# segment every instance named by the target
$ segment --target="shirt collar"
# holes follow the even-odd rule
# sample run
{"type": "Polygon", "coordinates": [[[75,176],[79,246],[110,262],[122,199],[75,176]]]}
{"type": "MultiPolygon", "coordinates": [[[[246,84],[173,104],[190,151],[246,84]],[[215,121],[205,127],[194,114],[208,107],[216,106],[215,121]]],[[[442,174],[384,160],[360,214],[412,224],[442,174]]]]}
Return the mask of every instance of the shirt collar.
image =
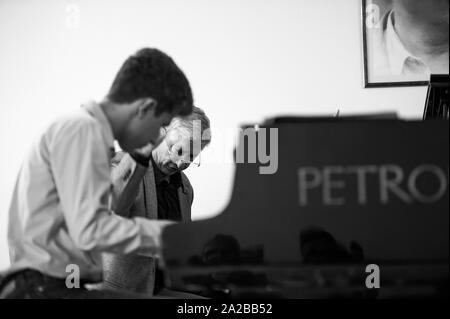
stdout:
{"type": "Polygon", "coordinates": [[[396,31],[395,32],[394,21],[395,17],[393,11],[389,12],[385,34],[386,44],[387,53],[389,62],[393,75],[401,75],[403,71],[405,63],[409,58],[419,61],[421,61],[421,59],[414,56],[405,48],[398,35],[396,31]]]}
{"type": "Polygon", "coordinates": [[[112,129],[110,123],[100,105],[94,101],[89,101],[87,102],[82,104],[82,107],[92,116],[99,121],[100,125],[101,125],[103,134],[109,148],[114,147],[114,137],[112,129]]]}

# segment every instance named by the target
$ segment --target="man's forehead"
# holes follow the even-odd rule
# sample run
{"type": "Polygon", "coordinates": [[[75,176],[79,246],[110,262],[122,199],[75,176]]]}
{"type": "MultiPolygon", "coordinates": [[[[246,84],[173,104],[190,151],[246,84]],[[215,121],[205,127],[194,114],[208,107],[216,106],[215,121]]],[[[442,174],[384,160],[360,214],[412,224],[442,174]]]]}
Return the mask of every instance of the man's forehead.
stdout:
{"type": "Polygon", "coordinates": [[[175,127],[168,130],[167,134],[167,138],[168,138],[175,141],[182,141],[180,140],[186,141],[194,139],[193,132],[190,130],[184,127],[175,127]]]}

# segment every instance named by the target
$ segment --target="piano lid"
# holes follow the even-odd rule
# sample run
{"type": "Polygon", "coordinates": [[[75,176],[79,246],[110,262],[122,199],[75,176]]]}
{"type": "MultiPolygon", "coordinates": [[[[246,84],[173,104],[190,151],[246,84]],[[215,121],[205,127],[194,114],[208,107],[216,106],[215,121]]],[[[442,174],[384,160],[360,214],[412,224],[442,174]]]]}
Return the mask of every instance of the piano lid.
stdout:
{"type": "MultiPolygon", "coordinates": [[[[206,220],[169,226],[163,233],[164,256],[169,282],[174,288],[187,290],[187,283],[171,277],[182,267],[273,267],[304,269],[310,265],[364,265],[375,263],[380,266],[439,264],[446,265],[443,275],[448,277],[449,225],[448,168],[449,158],[448,121],[410,122],[395,120],[351,120],[342,118],[331,121],[322,119],[267,121],[268,125],[257,128],[247,127],[235,151],[236,167],[232,196],[228,207],[217,217],[206,220]]],[[[237,277],[237,282],[264,283],[269,272],[262,272],[263,276],[237,277]]]]}

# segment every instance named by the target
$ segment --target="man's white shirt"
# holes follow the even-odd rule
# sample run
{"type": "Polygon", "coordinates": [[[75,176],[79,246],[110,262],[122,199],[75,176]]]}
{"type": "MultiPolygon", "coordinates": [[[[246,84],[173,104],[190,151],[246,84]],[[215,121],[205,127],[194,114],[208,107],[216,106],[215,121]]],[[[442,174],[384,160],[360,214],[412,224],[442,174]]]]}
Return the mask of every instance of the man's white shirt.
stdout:
{"type": "Polygon", "coordinates": [[[97,281],[101,279],[102,270],[101,253],[108,252],[120,254],[135,253],[152,255],[159,252],[161,229],[171,222],[147,220],[142,218],[126,219],[115,214],[110,210],[111,189],[110,162],[113,151],[114,136],[110,125],[100,106],[94,102],[89,102],[74,114],[58,119],[50,125],[32,146],[25,158],[20,170],[13,193],[9,214],[8,239],[12,271],[27,268],[36,269],[48,275],[63,278],[67,276],[66,268],[70,263],[79,266],[81,278],[97,281]]]}

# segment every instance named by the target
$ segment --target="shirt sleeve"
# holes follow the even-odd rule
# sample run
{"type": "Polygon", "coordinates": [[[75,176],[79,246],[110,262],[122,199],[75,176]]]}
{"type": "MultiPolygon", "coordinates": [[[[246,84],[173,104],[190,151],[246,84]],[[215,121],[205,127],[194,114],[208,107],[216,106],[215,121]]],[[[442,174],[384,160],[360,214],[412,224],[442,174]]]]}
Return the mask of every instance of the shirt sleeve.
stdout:
{"type": "Polygon", "coordinates": [[[141,218],[128,219],[119,216],[108,210],[108,200],[111,190],[110,167],[106,144],[103,138],[101,129],[94,124],[89,123],[79,128],[62,130],[55,138],[50,148],[50,154],[51,167],[64,217],[70,236],[79,249],[87,251],[96,250],[100,251],[124,254],[135,252],[146,255],[154,255],[160,252],[161,245],[160,238],[162,229],[171,222],[148,220],[141,218]]]}

